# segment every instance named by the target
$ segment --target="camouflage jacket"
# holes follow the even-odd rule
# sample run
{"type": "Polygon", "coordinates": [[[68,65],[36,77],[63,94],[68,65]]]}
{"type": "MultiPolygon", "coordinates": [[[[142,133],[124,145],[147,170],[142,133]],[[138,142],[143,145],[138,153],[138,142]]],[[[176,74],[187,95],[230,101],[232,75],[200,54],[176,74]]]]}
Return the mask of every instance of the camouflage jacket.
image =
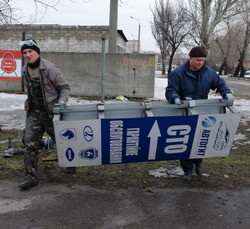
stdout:
{"type": "MultiPolygon", "coordinates": [[[[69,93],[70,89],[69,85],[63,75],[60,69],[54,64],[42,58],[41,59],[39,69],[39,77],[43,96],[44,104],[47,110],[50,115],[53,115],[53,109],[55,104],[57,103],[64,102],[66,103],[69,97],[69,93]]],[[[31,98],[28,81],[29,83],[28,67],[27,63],[23,66],[22,71],[22,76],[24,81],[24,85],[27,90],[28,97],[26,101],[25,102],[25,110],[28,111],[30,106],[31,98]]]]}

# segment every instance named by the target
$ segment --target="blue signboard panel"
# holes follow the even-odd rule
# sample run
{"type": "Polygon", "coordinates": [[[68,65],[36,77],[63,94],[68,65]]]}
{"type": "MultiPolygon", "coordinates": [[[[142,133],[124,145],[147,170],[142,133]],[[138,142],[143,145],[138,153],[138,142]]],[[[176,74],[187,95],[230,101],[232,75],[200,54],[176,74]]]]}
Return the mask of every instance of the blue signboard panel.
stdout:
{"type": "Polygon", "coordinates": [[[102,153],[102,164],[109,164],[126,163],[150,161],[172,160],[189,158],[192,146],[198,118],[198,114],[193,116],[180,116],[156,117],[144,118],[122,119],[105,119],[101,120],[101,131],[102,153]]]}
{"type": "Polygon", "coordinates": [[[214,115],[202,115],[180,116],[133,118],[84,120],[70,121],[54,121],[59,165],[67,167],[78,166],[85,166],[107,164],[115,164],[130,163],[150,161],[160,161],[214,157],[223,156],[228,156],[240,118],[240,114],[216,114],[214,115]]]}

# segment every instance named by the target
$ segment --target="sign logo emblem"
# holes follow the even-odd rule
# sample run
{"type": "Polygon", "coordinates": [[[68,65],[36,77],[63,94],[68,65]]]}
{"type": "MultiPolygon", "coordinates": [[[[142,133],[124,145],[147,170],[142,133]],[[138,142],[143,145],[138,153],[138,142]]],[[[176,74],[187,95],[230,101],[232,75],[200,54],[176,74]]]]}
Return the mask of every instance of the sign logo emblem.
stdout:
{"type": "Polygon", "coordinates": [[[83,130],[83,135],[84,139],[88,142],[92,141],[93,137],[93,131],[91,127],[89,126],[85,126],[83,130]]]}
{"type": "Polygon", "coordinates": [[[216,118],[212,116],[210,116],[206,118],[202,121],[202,126],[206,128],[212,127],[216,122],[216,118]]]}
{"type": "Polygon", "coordinates": [[[76,130],[72,128],[73,129],[65,129],[61,131],[59,135],[62,139],[67,140],[72,140],[70,141],[75,140],[76,140],[76,130]]]}
{"type": "Polygon", "coordinates": [[[91,148],[84,149],[79,152],[79,154],[80,158],[84,159],[93,160],[98,157],[98,150],[94,148],[90,147],[91,148]]]}
{"type": "Polygon", "coordinates": [[[219,151],[225,149],[230,139],[230,133],[228,129],[226,124],[222,121],[219,123],[219,127],[216,135],[215,141],[213,147],[215,150],[219,151]]]}
{"type": "Polygon", "coordinates": [[[70,148],[68,148],[65,153],[65,155],[69,162],[70,161],[71,162],[72,160],[73,162],[73,160],[75,156],[75,155],[74,151],[70,148]]]}

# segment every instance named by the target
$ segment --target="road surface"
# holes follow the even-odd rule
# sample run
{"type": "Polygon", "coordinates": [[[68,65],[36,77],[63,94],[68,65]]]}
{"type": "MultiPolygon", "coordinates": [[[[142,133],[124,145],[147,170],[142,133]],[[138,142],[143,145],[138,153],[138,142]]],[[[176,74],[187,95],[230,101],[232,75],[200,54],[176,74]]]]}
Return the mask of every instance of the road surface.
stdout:
{"type": "Polygon", "coordinates": [[[18,191],[16,181],[0,180],[0,216],[1,228],[6,229],[76,229],[158,229],[188,229],[192,228],[197,229],[248,229],[250,224],[250,189],[235,191],[224,190],[222,191],[212,191],[200,189],[188,188],[169,189],[157,187],[142,189],[135,188],[102,190],[93,188],[86,186],[70,186],[59,184],[41,184],[28,191],[18,191]]]}
{"type": "Polygon", "coordinates": [[[225,79],[228,85],[234,92],[238,92],[242,94],[250,96],[250,79],[239,79],[230,77],[225,79]]]}

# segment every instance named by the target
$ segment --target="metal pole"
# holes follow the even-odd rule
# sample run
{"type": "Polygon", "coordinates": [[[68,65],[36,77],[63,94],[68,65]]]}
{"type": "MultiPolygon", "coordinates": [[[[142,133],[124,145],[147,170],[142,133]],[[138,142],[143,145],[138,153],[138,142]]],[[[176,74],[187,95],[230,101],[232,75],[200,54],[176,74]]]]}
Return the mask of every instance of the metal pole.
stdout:
{"type": "Polygon", "coordinates": [[[101,102],[103,105],[105,101],[104,90],[104,82],[105,66],[105,38],[102,38],[102,52],[101,67],[101,102]]]}
{"type": "Polygon", "coordinates": [[[140,22],[139,22],[138,35],[138,53],[140,53],[140,31],[141,25],[140,27],[140,22]]]}
{"type": "Polygon", "coordinates": [[[117,53],[117,28],[118,10],[118,0],[110,0],[110,10],[109,27],[109,53],[117,53]]]}
{"type": "MultiPolygon", "coordinates": [[[[22,92],[24,92],[24,83],[23,78],[22,76],[21,87],[22,92]]],[[[25,39],[25,31],[23,31],[22,34],[22,41],[26,40],[25,39]]],[[[24,62],[24,58],[22,57],[21,64],[23,68],[24,62]]]]}
{"type": "Polygon", "coordinates": [[[140,32],[141,28],[140,21],[139,19],[135,18],[132,16],[129,17],[137,21],[138,21],[139,25],[138,26],[138,50],[137,48],[139,54],[140,52],[140,32]]]}

